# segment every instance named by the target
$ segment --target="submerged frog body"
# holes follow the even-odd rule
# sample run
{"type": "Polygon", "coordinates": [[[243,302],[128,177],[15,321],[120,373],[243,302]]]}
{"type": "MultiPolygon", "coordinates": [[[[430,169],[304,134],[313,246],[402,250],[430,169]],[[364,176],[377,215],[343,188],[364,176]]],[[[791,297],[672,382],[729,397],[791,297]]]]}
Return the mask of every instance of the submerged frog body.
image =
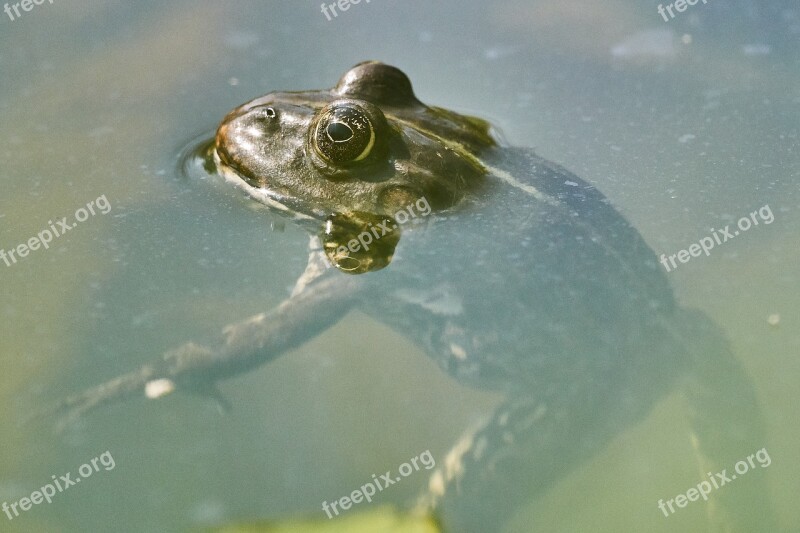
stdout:
{"type": "MultiPolygon", "coordinates": [[[[402,71],[375,61],[353,66],[332,90],[272,93],[235,109],[223,120],[207,153],[210,168],[266,205],[308,227],[312,237],[309,261],[291,296],[277,308],[226,328],[219,346],[206,348],[188,342],[152,364],[65,401],[73,417],[106,402],[143,393],[153,398],[174,389],[192,388],[214,393],[215,382],[261,365],[334,324],[352,308],[359,308],[413,339],[448,373],[465,385],[504,392],[506,400],[483,427],[466,433],[432,477],[419,505],[439,516],[446,531],[499,531],[517,508],[542,493],[622,431],[641,420],[659,399],[683,382],[693,405],[694,438],[704,469],[718,470],[764,445],[758,410],[748,381],[715,328],[700,314],[679,308],[655,258],[641,237],[596,189],[569,172],[525,149],[498,146],[486,121],[420,103],[402,71]],[[411,206],[429,206],[429,212],[399,230],[399,213],[411,206]],[[351,237],[367,231],[380,243],[354,252],[351,237]],[[348,260],[357,262],[363,275],[349,275],[348,260]],[[725,415],[736,409],[736,421],[725,415]]],[[[736,531],[768,523],[768,507],[756,481],[720,495],[713,519],[736,531]],[[755,506],[766,509],[756,522],[745,509],[755,506]]]]}

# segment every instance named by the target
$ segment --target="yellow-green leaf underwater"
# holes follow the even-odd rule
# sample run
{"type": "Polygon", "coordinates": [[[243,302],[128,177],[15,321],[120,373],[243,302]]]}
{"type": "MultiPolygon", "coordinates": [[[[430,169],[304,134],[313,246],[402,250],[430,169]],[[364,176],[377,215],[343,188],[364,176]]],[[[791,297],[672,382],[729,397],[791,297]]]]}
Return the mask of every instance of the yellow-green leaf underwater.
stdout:
{"type": "Polygon", "coordinates": [[[316,519],[294,519],[283,522],[266,521],[247,524],[245,523],[223,526],[204,531],[208,533],[440,533],[441,529],[433,517],[404,515],[391,506],[383,506],[367,512],[357,513],[331,519],[323,517],[316,519]]]}

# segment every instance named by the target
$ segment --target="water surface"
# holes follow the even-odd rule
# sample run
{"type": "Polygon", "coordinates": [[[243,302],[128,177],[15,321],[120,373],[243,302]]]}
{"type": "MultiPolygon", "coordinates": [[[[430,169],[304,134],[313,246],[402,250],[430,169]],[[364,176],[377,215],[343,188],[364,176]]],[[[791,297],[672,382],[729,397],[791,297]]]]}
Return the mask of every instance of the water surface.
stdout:
{"type": "MultiPolygon", "coordinates": [[[[379,0],[355,5],[329,22],[316,2],[183,1],[138,3],[61,0],[37,6],[15,21],[0,17],[0,181],[0,248],[11,249],[104,194],[112,209],[96,215],[8,268],[0,262],[1,395],[0,500],[14,501],[107,450],[116,464],[65,492],[0,528],[12,531],[181,531],[198,525],[321,512],[319,506],[427,449],[439,460],[466,427],[492,411],[500,396],[467,389],[447,378],[419,349],[370,317],[353,312],[331,330],[272,364],[220,387],[235,409],[221,417],[212,401],[179,394],[157,403],[131,402],[100,411],[60,436],[52,434],[52,420],[19,425],[30,410],[134,368],[187,340],[210,341],[223,325],[267,309],[283,299],[304,265],[306,238],[296,227],[272,231],[273,216],[212,179],[191,181],[179,172],[180,152],[196,138],[209,134],[229,109],[269,90],[329,88],[350,65],[372,58],[396,65],[409,75],[421,100],[492,119],[512,145],[529,146],[598,187],[641,233],[656,253],[673,253],[762,206],[770,205],[776,218],[668,274],[680,303],[704,310],[723,328],[754,381],[768,424],[771,466],[764,470],[781,527],[790,532],[800,524],[794,497],[800,487],[797,392],[800,307],[798,151],[800,13],[790,1],[765,8],[751,2],[699,5],[665,23],[653,3],[569,1],[436,2],[379,0]]],[[[652,415],[515,517],[508,531],[702,531],[706,508],[696,503],[665,520],[655,504],[699,482],[688,435],[686,404],[677,393],[661,402],[652,415]]],[[[421,473],[392,488],[381,501],[405,503],[426,485],[421,473]]]]}

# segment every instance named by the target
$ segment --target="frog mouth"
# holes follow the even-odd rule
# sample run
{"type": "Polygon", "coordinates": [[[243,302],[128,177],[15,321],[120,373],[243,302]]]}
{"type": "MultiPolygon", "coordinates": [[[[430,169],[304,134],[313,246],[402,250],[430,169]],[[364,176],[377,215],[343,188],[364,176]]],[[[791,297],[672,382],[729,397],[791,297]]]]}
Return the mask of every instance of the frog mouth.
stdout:
{"type": "Polygon", "coordinates": [[[229,183],[235,186],[252,198],[283,215],[297,221],[309,221],[322,222],[324,218],[324,211],[308,213],[289,197],[281,194],[267,186],[263,180],[256,180],[250,177],[247,172],[234,162],[222,146],[216,146],[213,150],[213,162],[217,172],[221,176],[229,183]]]}
{"type": "Polygon", "coordinates": [[[217,141],[213,147],[213,158],[215,166],[220,174],[229,169],[233,171],[242,179],[247,181],[253,187],[264,186],[260,183],[241,166],[227,149],[225,144],[217,141]]]}

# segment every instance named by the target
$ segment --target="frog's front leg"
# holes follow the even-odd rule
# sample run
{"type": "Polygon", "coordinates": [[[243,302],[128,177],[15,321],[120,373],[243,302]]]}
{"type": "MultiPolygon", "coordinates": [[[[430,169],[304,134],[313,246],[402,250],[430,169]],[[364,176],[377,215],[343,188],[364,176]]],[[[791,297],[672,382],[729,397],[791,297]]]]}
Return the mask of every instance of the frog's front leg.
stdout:
{"type": "Polygon", "coordinates": [[[140,395],[150,398],[157,398],[181,389],[213,394],[217,381],[247,372],[304,343],[334,324],[347,313],[360,296],[364,283],[357,277],[341,275],[333,269],[318,269],[318,260],[312,252],[309,266],[290,297],[269,312],[259,314],[224,328],[222,340],[217,347],[207,348],[190,342],[166,353],[158,360],[64,400],[56,407],[56,411],[65,414],[60,426],[68,424],[94,408],[140,395]]]}

